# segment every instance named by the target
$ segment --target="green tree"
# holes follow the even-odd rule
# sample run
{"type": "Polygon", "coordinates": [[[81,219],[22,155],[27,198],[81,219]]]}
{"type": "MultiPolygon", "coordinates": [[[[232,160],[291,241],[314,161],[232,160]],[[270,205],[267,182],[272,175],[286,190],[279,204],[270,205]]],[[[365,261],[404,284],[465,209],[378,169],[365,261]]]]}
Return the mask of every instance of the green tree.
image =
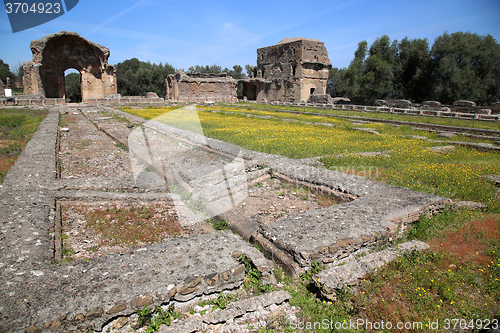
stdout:
{"type": "MultiPolygon", "coordinates": [[[[349,98],[361,97],[362,99],[362,94],[361,94],[363,82],[363,77],[366,65],[365,62],[368,49],[368,45],[366,41],[361,41],[358,45],[358,47],[354,54],[354,58],[349,65],[349,67],[342,73],[337,73],[343,76],[337,77],[343,81],[341,82],[336,82],[339,87],[336,93],[349,98]]],[[[334,80],[331,82],[335,82],[335,78],[334,80]]]]}
{"type": "Polygon", "coordinates": [[[427,39],[413,39],[411,40],[406,37],[398,44],[399,62],[401,70],[398,78],[398,82],[402,90],[402,94],[404,98],[412,101],[421,102],[428,99],[432,92],[432,82],[430,82],[430,51],[427,39]]]}
{"type": "Polygon", "coordinates": [[[327,94],[329,94],[333,97],[344,97],[348,96],[347,80],[345,79],[347,70],[346,68],[339,69],[334,67],[330,70],[328,79],[327,88],[327,94]]]}
{"type": "Polygon", "coordinates": [[[241,79],[245,77],[246,76],[243,72],[243,68],[242,67],[238,65],[234,65],[232,70],[226,68],[222,71],[227,73],[227,74],[235,79],[241,79]]]}
{"type": "Polygon", "coordinates": [[[401,68],[398,62],[398,52],[397,41],[391,42],[389,36],[385,35],[374,41],[370,48],[368,58],[366,59],[365,70],[362,80],[362,96],[371,101],[382,98],[398,98],[402,95],[401,92],[402,88],[397,79],[401,74],[401,68]]]}
{"type": "Polygon", "coordinates": [[[222,69],[220,66],[216,65],[208,66],[207,64],[204,68],[204,66],[195,65],[197,66],[192,66],[188,68],[188,72],[191,73],[209,73],[218,74],[222,73],[222,69]]]}
{"type": "Polygon", "coordinates": [[[23,69],[23,62],[20,61],[16,64],[15,64],[13,69],[12,72],[15,76],[15,79],[18,84],[22,87],[23,78],[24,74],[23,69]]]}
{"type": "Polygon", "coordinates": [[[11,86],[13,86],[15,81],[16,81],[16,76],[15,74],[11,72],[10,67],[8,64],[4,63],[2,59],[0,59],[0,78],[5,85],[7,81],[7,78],[8,76],[11,82],[11,86]]]}
{"type": "Polygon", "coordinates": [[[254,66],[247,64],[245,66],[246,73],[247,71],[247,75],[249,78],[252,74],[252,71],[254,66]]]}
{"type": "Polygon", "coordinates": [[[450,35],[446,33],[436,39],[430,50],[427,39],[412,39],[404,38],[401,42],[393,41],[386,35],[376,39],[368,50],[366,40],[359,43],[353,59],[347,69],[334,68],[330,71],[328,92],[335,96],[345,96],[358,103],[371,102],[378,98],[398,99],[403,98],[418,102],[426,100],[437,100],[448,105],[459,99],[471,100],[484,105],[500,100],[500,45],[489,35],[485,36],[469,33],[458,32],[450,35]]]}
{"type": "Polygon", "coordinates": [[[158,64],[147,62],[142,62],[136,58],[132,58],[121,63],[116,64],[117,82],[117,91],[123,96],[145,96],[147,92],[154,92],[160,96],[165,96],[166,92],[166,77],[170,74],[175,73],[175,68],[168,64],[163,65],[162,63],[158,64]]]}
{"type": "Polygon", "coordinates": [[[454,101],[463,99],[471,100],[484,105],[500,100],[500,86],[499,82],[500,72],[500,46],[491,35],[481,36],[474,33],[455,32],[451,34],[445,33],[436,39],[431,50],[433,78],[435,87],[433,98],[449,105],[454,101]]]}
{"type": "Polygon", "coordinates": [[[78,103],[82,101],[81,88],[81,74],[79,73],[71,73],[65,76],[65,95],[67,100],[72,103],[78,103]]]}

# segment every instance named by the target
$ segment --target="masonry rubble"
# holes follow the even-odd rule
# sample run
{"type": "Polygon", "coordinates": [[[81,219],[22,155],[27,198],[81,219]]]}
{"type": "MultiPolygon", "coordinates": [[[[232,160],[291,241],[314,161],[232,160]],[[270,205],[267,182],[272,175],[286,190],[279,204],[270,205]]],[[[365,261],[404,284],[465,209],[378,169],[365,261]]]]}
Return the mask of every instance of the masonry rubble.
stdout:
{"type": "Polygon", "coordinates": [[[359,284],[360,280],[370,273],[377,271],[387,264],[406,253],[414,251],[421,251],[429,248],[429,245],[420,241],[409,241],[381,251],[367,254],[364,252],[356,253],[360,256],[352,255],[342,260],[334,262],[326,269],[321,272],[314,275],[313,280],[314,284],[318,287],[323,297],[332,301],[336,301],[339,292],[347,287],[351,287],[359,284]]]}

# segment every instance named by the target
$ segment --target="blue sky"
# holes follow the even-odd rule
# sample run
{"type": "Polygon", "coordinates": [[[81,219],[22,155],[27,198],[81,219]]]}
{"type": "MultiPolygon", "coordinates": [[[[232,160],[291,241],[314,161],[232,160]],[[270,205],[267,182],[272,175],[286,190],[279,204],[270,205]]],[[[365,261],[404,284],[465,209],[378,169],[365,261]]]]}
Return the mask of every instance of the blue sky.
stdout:
{"type": "Polygon", "coordinates": [[[230,68],[234,65],[256,64],[256,49],[275,44],[285,37],[302,37],[318,39],[326,44],[332,66],[341,68],[348,66],[360,41],[365,40],[370,44],[377,38],[385,34],[392,39],[402,40],[406,35],[410,38],[427,38],[430,44],[445,32],[469,31],[483,35],[489,34],[500,42],[500,0],[451,0],[386,1],[352,0],[330,1],[318,0],[311,2],[293,0],[281,1],[257,1],[123,0],[80,0],[77,6],[65,15],[37,27],[12,34],[6,11],[0,10],[0,58],[13,67],[21,61],[31,60],[30,41],[63,30],[76,32],[86,38],[109,48],[111,55],[108,63],[115,64],[135,57],[143,61],[168,63],[177,68],[188,68],[194,65],[217,65],[230,68]]]}

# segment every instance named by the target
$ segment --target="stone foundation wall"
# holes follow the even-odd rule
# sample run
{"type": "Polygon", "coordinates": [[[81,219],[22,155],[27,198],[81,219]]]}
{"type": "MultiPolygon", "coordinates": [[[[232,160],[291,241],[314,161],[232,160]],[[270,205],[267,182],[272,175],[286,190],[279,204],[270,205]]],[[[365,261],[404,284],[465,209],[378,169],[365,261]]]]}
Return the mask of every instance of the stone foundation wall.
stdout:
{"type": "Polygon", "coordinates": [[[174,74],[170,74],[166,80],[167,89],[166,94],[166,98],[171,101],[178,102],[201,102],[205,101],[218,102],[237,102],[236,91],[237,85],[234,79],[225,73],[220,74],[198,73],[186,73],[181,69],[174,74]]]}

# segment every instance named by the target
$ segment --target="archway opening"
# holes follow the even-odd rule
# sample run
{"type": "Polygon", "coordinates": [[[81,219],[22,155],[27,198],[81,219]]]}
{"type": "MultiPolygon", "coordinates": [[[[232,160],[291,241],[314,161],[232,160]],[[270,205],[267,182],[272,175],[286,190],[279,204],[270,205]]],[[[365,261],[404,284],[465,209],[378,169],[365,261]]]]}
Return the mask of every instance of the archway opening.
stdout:
{"type": "Polygon", "coordinates": [[[243,85],[242,98],[246,96],[247,100],[256,100],[257,98],[257,85],[254,83],[248,82],[244,82],[242,83],[243,85]]]}
{"type": "Polygon", "coordinates": [[[81,74],[77,69],[71,68],[64,72],[64,76],[65,82],[64,84],[65,88],[65,101],[68,103],[78,103],[82,102],[81,79],[81,74]]]}

